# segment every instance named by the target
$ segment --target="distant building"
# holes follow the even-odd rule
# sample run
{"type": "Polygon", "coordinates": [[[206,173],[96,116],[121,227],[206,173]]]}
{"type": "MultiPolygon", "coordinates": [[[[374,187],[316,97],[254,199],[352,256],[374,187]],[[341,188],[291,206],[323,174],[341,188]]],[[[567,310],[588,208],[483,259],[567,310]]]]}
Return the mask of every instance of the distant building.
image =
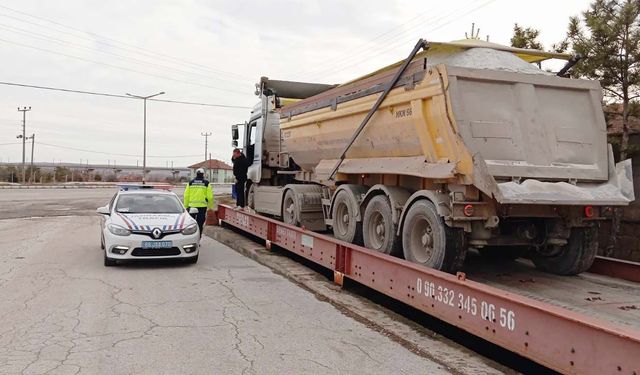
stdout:
{"type": "MultiPolygon", "coordinates": [[[[104,181],[108,182],[125,181],[141,181],[142,177],[142,167],[129,165],[95,164],[61,163],[35,162],[34,167],[38,169],[38,174],[42,176],[45,174],[53,175],[57,168],[60,168],[57,178],[57,182],[88,181],[104,181]]],[[[188,168],[178,167],[174,168],[164,167],[157,167],[147,166],[147,180],[153,182],[178,182],[188,180],[190,171],[188,168]]],[[[0,172],[10,168],[14,168],[20,171],[21,163],[0,163],[0,172]]],[[[0,173],[0,181],[7,181],[2,177],[2,173],[0,173]]],[[[45,182],[52,182],[45,177],[45,182]]]]}
{"type": "Polygon", "coordinates": [[[222,161],[214,159],[211,159],[192,165],[188,167],[190,171],[190,178],[195,178],[195,171],[199,168],[204,168],[206,177],[210,182],[217,183],[234,182],[233,170],[232,166],[222,161]]]}

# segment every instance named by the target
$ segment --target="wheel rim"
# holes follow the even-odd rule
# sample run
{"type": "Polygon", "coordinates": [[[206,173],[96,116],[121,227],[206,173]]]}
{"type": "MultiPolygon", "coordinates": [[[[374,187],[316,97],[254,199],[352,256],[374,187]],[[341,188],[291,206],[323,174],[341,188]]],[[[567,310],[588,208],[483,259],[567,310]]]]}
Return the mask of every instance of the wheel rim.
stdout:
{"type": "Polygon", "coordinates": [[[295,203],[292,197],[291,196],[287,196],[284,203],[283,208],[283,216],[285,223],[294,224],[295,224],[295,203]]]}
{"type": "Polygon", "coordinates": [[[383,215],[377,211],[372,214],[367,226],[369,247],[370,245],[374,250],[378,250],[382,248],[385,242],[387,233],[386,232],[386,224],[383,215]]]}
{"type": "Polygon", "coordinates": [[[350,220],[349,219],[350,215],[349,214],[349,209],[346,203],[342,202],[339,202],[336,207],[334,221],[335,229],[338,233],[337,234],[343,237],[348,233],[350,220]]]}
{"type": "Polygon", "coordinates": [[[414,258],[418,263],[426,263],[430,261],[434,253],[434,237],[433,228],[426,218],[422,217],[419,218],[413,223],[410,234],[410,243],[409,245],[414,258]]]}

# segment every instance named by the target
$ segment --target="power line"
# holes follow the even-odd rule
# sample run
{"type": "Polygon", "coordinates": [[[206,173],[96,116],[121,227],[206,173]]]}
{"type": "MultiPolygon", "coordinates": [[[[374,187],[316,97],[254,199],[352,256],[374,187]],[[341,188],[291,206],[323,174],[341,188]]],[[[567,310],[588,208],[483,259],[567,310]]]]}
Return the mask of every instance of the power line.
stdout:
{"type": "MultiPolygon", "coordinates": [[[[104,96],[109,97],[140,100],[139,99],[124,95],[107,93],[88,91],[71,89],[34,85],[0,81],[0,85],[4,85],[27,88],[73,93],[89,95],[104,96]]],[[[184,101],[161,99],[148,99],[151,101],[179,104],[203,106],[227,108],[244,109],[250,109],[252,107],[221,104],[204,103],[184,101]]]]}
{"type": "MultiPolygon", "coordinates": [[[[105,50],[89,47],[78,43],[70,42],[66,40],[57,38],[23,29],[11,26],[0,24],[0,28],[22,35],[26,35],[32,38],[55,43],[62,45],[66,45],[72,48],[113,56],[123,60],[127,60],[139,64],[149,66],[167,71],[175,71],[183,74],[194,75],[208,79],[225,81],[233,84],[233,82],[226,78],[219,78],[204,74],[185,70],[132,57],[105,50]]],[[[248,80],[237,78],[229,78],[238,81],[251,82],[248,80]]]]}
{"type": "MultiPolygon", "coordinates": [[[[35,142],[35,144],[62,149],[81,152],[114,156],[135,157],[142,157],[142,155],[131,154],[121,153],[113,153],[101,151],[91,150],[72,147],[40,142],[35,142]]],[[[190,158],[199,157],[202,155],[196,154],[192,155],[147,155],[147,157],[152,158],[190,158]]],[[[0,146],[21,145],[21,143],[12,142],[10,143],[0,143],[0,146]]]]}
{"type": "Polygon", "coordinates": [[[86,62],[102,65],[113,68],[127,71],[162,79],[183,83],[199,86],[222,91],[245,95],[246,92],[237,91],[198,83],[196,82],[178,79],[152,73],[140,71],[135,69],[120,66],[81,57],[34,46],[16,42],[0,38],[0,41],[3,42],[48,53],[62,56],[86,62]]]}
{"type": "MultiPolygon", "coordinates": [[[[390,29],[356,47],[342,54],[317,65],[313,68],[302,71],[298,71],[295,75],[299,76],[313,74],[326,70],[327,67],[338,66],[344,62],[352,59],[360,53],[366,51],[368,47],[373,46],[375,41],[384,41],[383,44],[394,39],[401,35],[405,34],[411,30],[421,26],[422,18],[428,13],[434,13],[440,10],[431,8],[426,11],[419,14],[403,22],[398,26],[390,29]],[[416,21],[420,21],[417,25],[413,25],[416,21]],[[399,32],[394,31],[399,30],[399,32]]],[[[455,8],[446,15],[438,15],[424,20],[424,23],[434,22],[448,16],[448,14],[458,12],[455,8]]],[[[464,9],[477,0],[470,0],[458,9],[464,9]]]]}
{"type": "MultiPolygon", "coordinates": [[[[45,146],[75,151],[107,155],[114,156],[137,157],[142,157],[142,155],[131,154],[117,153],[113,153],[101,151],[83,149],[72,147],[52,144],[39,142],[34,143],[45,146]]],[[[147,157],[152,158],[187,158],[198,157],[202,155],[147,155],[147,157]]]]}
{"type": "MultiPolygon", "coordinates": [[[[416,35],[411,35],[408,39],[398,42],[398,39],[392,39],[379,45],[373,53],[353,54],[349,58],[338,61],[325,67],[315,71],[311,77],[316,77],[320,75],[332,74],[332,72],[340,71],[360,64],[365,61],[393,50],[411,41],[415,41],[416,35]]],[[[458,9],[453,9],[432,19],[432,23],[426,28],[426,32],[432,32],[445,26],[457,20],[462,16],[472,12],[496,0],[491,0],[461,14],[461,10],[466,8],[473,3],[477,3],[482,0],[472,0],[469,4],[465,4],[465,6],[458,9]]],[[[415,26],[398,34],[398,36],[406,34],[415,26]]]]}
{"type": "MultiPolygon", "coordinates": [[[[350,64],[341,66],[340,69],[329,69],[334,71],[333,75],[338,72],[357,65],[361,63],[366,60],[371,59],[371,57],[378,56],[393,50],[415,39],[413,36],[409,39],[403,40],[402,42],[389,44],[390,48],[385,49],[376,51],[376,53],[363,55],[363,57],[350,64]]],[[[464,16],[474,12],[488,5],[497,0],[489,0],[473,8],[461,13],[456,13],[455,17],[451,18],[451,19],[432,28],[427,30],[428,32],[432,32],[450,24],[451,23],[464,16]]],[[[331,76],[332,72],[328,74],[331,76]]]]}
{"type": "MultiPolygon", "coordinates": [[[[160,53],[141,47],[126,43],[112,38],[88,31],[77,28],[52,20],[34,15],[5,6],[0,5],[1,8],[32,18],[52,24],[70,30],[80,33],[89,35],[95,38],[104,39],[97,42],[113,47],[131,51],[142,55],[160,57],[171,60],[177,61],[184,64],[188,64],[197,67],[201,70],[207,70],[219,74],[240,77],[240,78],[251,79],[235,73],[213,68],[208,66],[183,59],[160,53]],[[129,48],[121,47],[104,41],[106,40],[129,47],[129,48]],[[144,51],[139,52],[135,50],[144,51]]],[[[16,17],[0,14],[2,16],[40,27],[46,28],[75,37],[95,42],[94,39],[59,30],[39,24],[27,21],[16,17]]]]}

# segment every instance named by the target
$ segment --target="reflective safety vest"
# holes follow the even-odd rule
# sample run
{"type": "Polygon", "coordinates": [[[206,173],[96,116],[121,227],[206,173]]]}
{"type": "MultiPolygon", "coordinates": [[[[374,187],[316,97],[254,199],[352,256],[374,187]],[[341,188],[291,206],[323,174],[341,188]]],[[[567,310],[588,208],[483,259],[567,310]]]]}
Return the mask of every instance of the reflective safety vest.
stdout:
{"type": "Polygon", "coordinates": [[[214,201],[212,187],[208,180],[204,179],[196,178],[187,183],[184,193],[184,205],[186,208],[193,207],[206,207],[213,209],[214,205],[214,201]]]}

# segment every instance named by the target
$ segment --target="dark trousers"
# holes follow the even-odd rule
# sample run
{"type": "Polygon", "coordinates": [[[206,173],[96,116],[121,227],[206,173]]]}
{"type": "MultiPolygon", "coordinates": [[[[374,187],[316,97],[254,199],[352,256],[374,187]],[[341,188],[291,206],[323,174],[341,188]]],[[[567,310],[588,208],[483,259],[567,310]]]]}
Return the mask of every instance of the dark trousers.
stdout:
{"type": "Polygon", "coordinates": [[[245,185],[246,181],[242,180],[242,181],[238,180],[235,184],[237,199],[236,198],[237,204],[237,206],[244,207],[245,207],[245,185]]]}
{"type": "Polygon", "coordinates": [[[197,213],[195,218],[197,222],[198,226],[200,230],[200,236],[202,236],[204,224],[205,224],[206,218],[207,207],[198,207],[198,213],[197,213]]]}

